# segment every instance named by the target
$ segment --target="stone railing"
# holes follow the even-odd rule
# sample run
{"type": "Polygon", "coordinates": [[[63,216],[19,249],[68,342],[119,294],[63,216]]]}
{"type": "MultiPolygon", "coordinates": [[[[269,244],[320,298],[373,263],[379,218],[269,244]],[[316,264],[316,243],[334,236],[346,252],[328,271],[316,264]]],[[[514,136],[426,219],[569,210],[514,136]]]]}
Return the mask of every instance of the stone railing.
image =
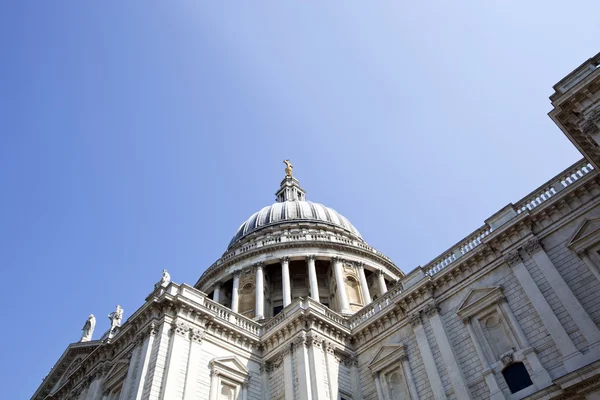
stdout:
{"type": "Polygon", "coordinates": [[[239,255],[267,246],[289,242],[325,242],[338,243],[357,248],[371,253],[393,264],[393,261],[388,257],[363,241],[336,234],[308,232],[306,233],[287,233],[283,232],[279,235],[261,239],[245,244],[234,250],[229,251],[207,269],[203,274],[203,276],[207,275],[225,262],[239,255]]]}
{"type": "Polygon", "coordinates": [[[262,326],[263,334],[268,332],[281,325],[289,322],[288,317],[300,311],[301,312],[310,309],[323,315],[334,322],[339,324],[347,328],[348,326],[348,322],[347,318],[333,311],[326,306],[316,301],[309,297],[305,298],[298,298],[293,301],[278,314],[266,322],[262,326]]]}
{"type": "Polygon", "coordinates": [[[372,318],[394,304],[395,304],[394,298],[398,296],[402,291],[402,286],[400,282],[391,288],[382,296],[360,310],[348,318],[348,327],[353,330],[364,322],[372,318]]]}
{"type": "Polygon", "coordinates": [[[483,238],[490,234],[492,230],[489,226],[485,225],[471,234],[465,239],[454,246],[424,266],[425,273],[431,276],[445,268],[447,266],[463,256],[481,244],[483,238]]]}
{"type": "Polygon", "coordinates": [[[218,320],[226,321],[250,333],[258,336],[261,334],[262,328],[260,324],[253,320],[234,312],[230,309],[207,298],[204,300],[204,307],[216,315],[214,317],[218,320]]]}
{"type": "MultiPolygon", "coordinates": [[[[593,167],[587,160],[583,159],[568,168],[521,200],[516,203],[513,207],[516,214],[532,210],[592,171],[593,167]]],[[[492,228],[487,224],[478,229],[466,238],[423,267],[427,275],[432,276],[480,245],[483,239],[492,232],[492,228]]]]}
{"type": "Polygon", "coordinates": [[[551,180],[546,183],[518,202],[516,203],[514,207],[518,214],[526,211],[530,211],[537,207],[561,191],[589,173],[593,170],[593,166],[584,159],[571,166],[551,180]]]}

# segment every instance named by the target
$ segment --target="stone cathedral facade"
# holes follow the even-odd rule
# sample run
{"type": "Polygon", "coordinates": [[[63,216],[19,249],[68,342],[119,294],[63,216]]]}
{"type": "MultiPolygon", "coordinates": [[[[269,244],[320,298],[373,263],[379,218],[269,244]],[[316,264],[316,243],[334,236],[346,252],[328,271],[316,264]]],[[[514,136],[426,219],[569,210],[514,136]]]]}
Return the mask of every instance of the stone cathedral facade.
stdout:
{"type": "Polygon", "coordinates": [[[112,328],[100,338],[70,344],[31,399],[122,400],[162,399],[175,400],[280,400],[359,400],[600,399],[600,174],[600,54],[587,61],[553,87],[551,117],[585,157],[525,197],[492,214],[481,227],[423,267],[404,274],[393,261],[368,244],[349,220],[330,208],[308,201],[289,163],[274,204],[259,210],[240,226],[222,257],[209,267],[194,285],[173,283],[165,275],[140,307],[121,323],[122,309],[111,314],[112,328]]]}

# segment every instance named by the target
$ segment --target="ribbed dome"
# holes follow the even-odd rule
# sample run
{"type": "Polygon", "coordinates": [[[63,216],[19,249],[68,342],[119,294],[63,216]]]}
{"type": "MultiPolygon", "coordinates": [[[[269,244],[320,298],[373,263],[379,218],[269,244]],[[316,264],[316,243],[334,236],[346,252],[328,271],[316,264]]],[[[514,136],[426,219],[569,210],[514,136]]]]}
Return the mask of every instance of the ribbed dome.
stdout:
{"type": "Polygon", "coordinates": [[[343,229],[361,238],[359,231],[349,222],[349,220],[334,210],[321,204],[303,200],[290,200],[288,201],[278,202],[266,207],[255,213],[246,221],[239,228],[229,244],[228,248],[245,236],[264,227],[287,222],[305,221],[308,222],[312,221],[332,225],[343,229]]]}

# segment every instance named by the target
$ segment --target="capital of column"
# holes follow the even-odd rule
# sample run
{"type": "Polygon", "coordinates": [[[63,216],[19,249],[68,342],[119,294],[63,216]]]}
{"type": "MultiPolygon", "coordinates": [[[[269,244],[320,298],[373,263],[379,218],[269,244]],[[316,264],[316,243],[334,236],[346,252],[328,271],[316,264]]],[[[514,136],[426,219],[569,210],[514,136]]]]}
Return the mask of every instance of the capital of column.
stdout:
{"type": "Polygon", "coordinates": [[[337,263],[341,263],[345,260],[341,257],[339,256],[335,256],[331,258],[332,262],[337,263]]]}
{"type": "Polygon", "coordinates": [[[220,288],[222,285],[223,284],[222,281],[215,281],[214,283],[214,287],[216,288],[220,288]]]}
{"type": "Polygon", "coordinates": [[[418,325],[421,324],[421,318],[419,312],[412,314],[408,319],[410,323],[413,327],[418,325]]]}
{"type": "Polygon", "coordinates": [[[374,272],[376,272],[377,276],[381,276],[385,274],[384,273],[382,269],[378,269],[374,272]]]}
{"type": "Polygon", "coordinates": [[[513,267],[518,264],[523,262],[523,261],[517,250],[508,253],[504,255],[504,260],[509,266],[513,267]]]}
{"type": "Polygon", "coordinates": [[[359,262],[356,262],[356,267],[359,269],[364,269],[364,267],[365,263],[361,261],[357,261],[359,262]]]}
{"type": "Polygon", "coordinates": [[[253,264],[252,268],[256,270],[257,269],[262,269],[264,266],[264,262],[260,261],[253,264]]]}
{"type": "Polygon", "coordinates": [[[431,317],[439,313],[440,310],[438,305],[436,304],[430,304],[424,308],[423,312],[429,317],[431,317]]]}
{"type": "Polygon", "coordinates": [[[310,261],[315,261],[316,259],[316,255],[312,254],[308,255],[305,258],[307,262],[310,261]]]}
{"type": "Polygon", "coordinates": [[[190,340],[197,343],[202,343],[205,333],[205,331],[200,329],[194,328],[190,330],[190,340]]]}
{"type": "Polygon", "coordinates": [[[289,263],[290,258],[288,257],[290,256],[286,256],[282,257],[279,259],[281,263],[289,263]]]}
{"type": "Polygon", "coordinates": [[[534,237],[530,239],[525,243],[524,248],[527,252],[528,254],[532,255],[544,249],[542,247],[537,237],[534,237]]]}
{"type": "Polygon", "coordinates": [[[471,319],[473,318],[469,316],[470,317],[466,317],[462,319],[462,322],[466,325],[470,325],[472,323],[471,319]]]}
{"type": "Polygon", "coordinates": [[[188,324],[182,321],[179,321],[171,325],[171,333],[174,333],[186,337],[191,328],[188,324]]]}

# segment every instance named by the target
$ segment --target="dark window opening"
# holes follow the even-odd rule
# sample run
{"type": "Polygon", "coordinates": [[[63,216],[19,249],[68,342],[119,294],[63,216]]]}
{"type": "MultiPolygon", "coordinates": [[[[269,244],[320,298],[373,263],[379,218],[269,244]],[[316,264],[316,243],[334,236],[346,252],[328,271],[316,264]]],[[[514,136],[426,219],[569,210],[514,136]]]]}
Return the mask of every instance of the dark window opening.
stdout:
{"type": "Polygon", "coordinates": [[[273,309],[273,316],[277,315],[278,314],[282,311],[284,307],[282,306],[275,306],[273,309]]]}
{"type": "Polygon", "coordinates": [[[530,377],[523,363],[519,362],[510,365],[503,370],[502,373],[512,394],[515,393],[529,386],[533,385],[530,377]]]}

